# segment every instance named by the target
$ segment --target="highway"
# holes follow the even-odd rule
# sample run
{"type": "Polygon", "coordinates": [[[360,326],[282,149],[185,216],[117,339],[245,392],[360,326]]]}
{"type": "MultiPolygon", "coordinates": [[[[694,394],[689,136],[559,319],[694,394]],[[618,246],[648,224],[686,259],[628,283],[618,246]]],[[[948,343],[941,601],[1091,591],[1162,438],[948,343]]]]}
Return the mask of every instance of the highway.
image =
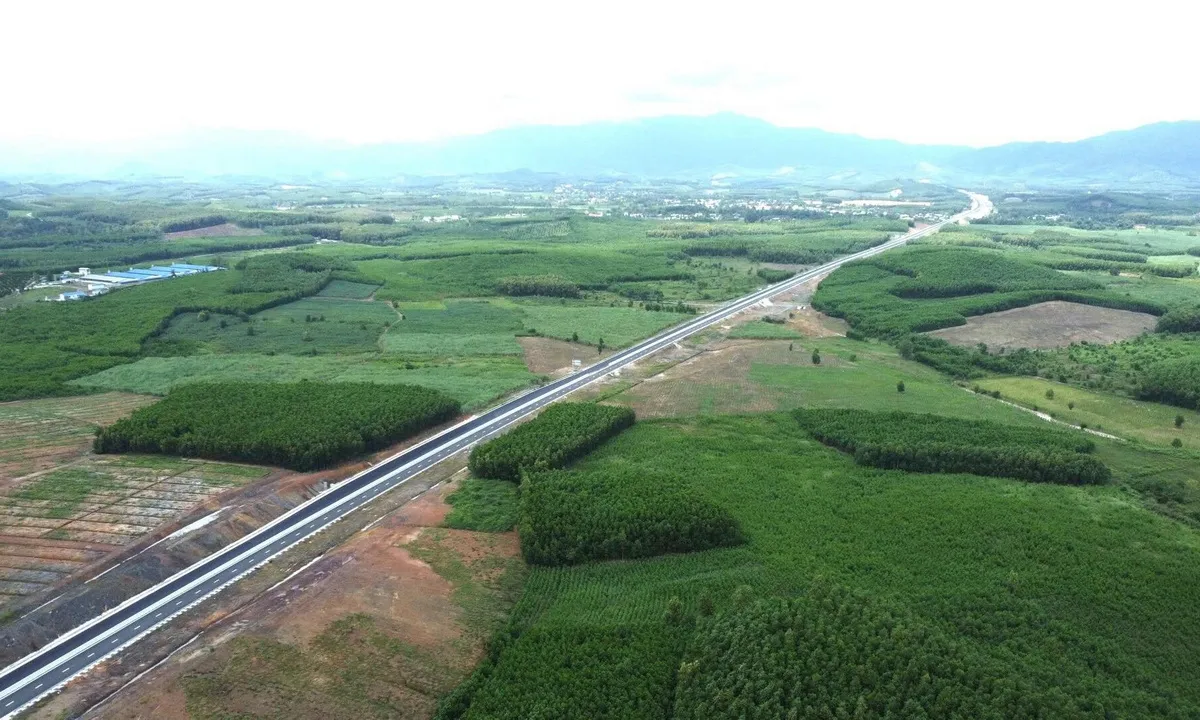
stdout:
{"type": "Polygon", "coordinates": [[[10,717],[211,596],[346,515],[439,462],[497,434],[519,420],[593,382],[772,297],[822,275],[847,262],[875,255],[936,231],[946,223],[989,215],[992,206],[985,196],[969,193],[971,208],[949,219],[892,239],[876,247],[832,261],[718,307],[563,378],[531,390],[477,416],[472,417],[344,481],[186,569],[66,633],[0,672],[0,715],[10,717]]]}

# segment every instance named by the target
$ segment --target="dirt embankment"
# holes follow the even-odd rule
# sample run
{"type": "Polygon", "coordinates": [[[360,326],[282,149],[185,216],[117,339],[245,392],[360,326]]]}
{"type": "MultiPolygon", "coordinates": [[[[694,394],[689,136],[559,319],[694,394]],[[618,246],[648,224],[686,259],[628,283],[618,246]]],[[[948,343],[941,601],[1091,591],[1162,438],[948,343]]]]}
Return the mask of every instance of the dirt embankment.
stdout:
{"type": "MultiPolygon", "coordinates": [[[[200,636],[85,717],[168,720],[188,718],[196,711],[208,716],[266,716],[300,718],[428,718],[440,697],[466,677],[483,653],[484,641],[504,619],[523,573],[515,532],[494,534],[438,528],[450,507],[443,501],[455,485],[443,482],[355,534],[297,572],[283,577],[235,610],[228,602],[191,626],[200,636]]],[[[84,688],[74,686],[37,714],[49,718],[62,711],[76,712],[83,701],[84,688]]]]}

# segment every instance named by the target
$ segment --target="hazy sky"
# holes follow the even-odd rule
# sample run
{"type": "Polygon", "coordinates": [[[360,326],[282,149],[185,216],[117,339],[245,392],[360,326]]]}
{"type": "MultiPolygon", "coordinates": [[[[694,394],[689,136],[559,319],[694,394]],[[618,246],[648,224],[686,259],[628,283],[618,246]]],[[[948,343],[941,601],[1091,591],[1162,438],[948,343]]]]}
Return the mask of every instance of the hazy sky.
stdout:
{"type": "Polygon", "coordinates": [[[671,114],[744,113],[782,125],[807,126],[917,142],[985,144],[1034,139],[1073,139],[1161,120],[1200,119],[1195,30],[1200,13],[1182,0],[1111,3],[1090,1],[890,2],[703,2],[605,2],[497,0],[475,3],[442,0],[312,3],[198,1],[8,2],[3,17],[0,64],[4,71],[0,142],[112,143],[211,128],[276,130],[353,142],[427,139],[521,124],[570,123],[671,114]]]}

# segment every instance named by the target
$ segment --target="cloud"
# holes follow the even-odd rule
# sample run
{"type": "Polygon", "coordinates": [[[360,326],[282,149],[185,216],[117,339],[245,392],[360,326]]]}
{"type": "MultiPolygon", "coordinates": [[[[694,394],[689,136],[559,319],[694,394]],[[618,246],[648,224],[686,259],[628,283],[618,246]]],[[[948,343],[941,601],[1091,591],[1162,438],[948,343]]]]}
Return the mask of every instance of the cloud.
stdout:
{"type": "Polygon", "coordinates": [[[1159,120],[1200,119],[1200,96],[1190,91],[1195,10],[1168,0],[1142,0],[1136,11],[1117,14],[1093,3],[1025,1],[971,4],[933,0],[844,3],[783,3],[748,0],[716,9],[701,3],[613,1],[602,5],[535,1],[399,3],[342,0],[336,5],[214,0],[199,5],[113,0],[106,2],[17,3],[7,9],[6,42],[0,46],[0,67],[6,67],[6,111],[0,114],[0,143],[115,143],[213,128],[273,130],[355,142],[427,139],[531,123],[574,123],[672,113],[739,112],[774,122],[911,141],[984,144],[1033,139],[1071,139],[1159,120]]]}

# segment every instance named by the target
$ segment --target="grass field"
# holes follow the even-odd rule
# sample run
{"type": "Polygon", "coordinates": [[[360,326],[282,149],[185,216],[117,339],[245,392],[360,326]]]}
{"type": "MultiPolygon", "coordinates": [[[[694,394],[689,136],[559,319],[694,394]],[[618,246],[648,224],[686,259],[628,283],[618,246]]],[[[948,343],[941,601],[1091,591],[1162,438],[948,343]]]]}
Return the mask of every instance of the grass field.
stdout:
{"type": "Polygon", "coordinates": [[[1043,412],[1052,413],[1056,419],[1075,425],[1083,424],[1122,437],[1159,445],[1168,445],[1178,437],[1188,448],[1200,448],[1200,413],[1190,410],[1087,390],[1039,378],[1016,377],[1012,378],[987,378],[974,383],[989,391],[999,390],[1004,398],[1028,407],[1036,407],[1043,412]],[[1175,428],[1174,421],[1178,415],[1186,419],[1181,428],[1175,428]],[[1053,398],[1046,398],[1047,392],[1053,392],[1053,398]]]}
{"type": "MultiPolygon", "coordinates": [[[[969,476],[924,475],[868,470],[808,438],[786,415],[643,421],[583,461],[580,469],[652,473],[665,467],[692,479],[694,488],[735,514],[749,538],[748,546],[681,556],[533,571],[514,615],[514,626],[548,632],[587,628],[593,636],[621,628],[633,639],[658,632],[670,598],[679,598],[685,613],[695,613],[703,596],[726,608],[740,585],[765,594],[801,592],[817,577],[901,606],[962,642],[979,664],[996,664],[1038,689],[1098,703],[1122,716],[1164,715],[1183,717],[1200,710],[1200,657],[1190,650],[1200,639],[1200,542],[1194,532],[1147,511],[1117,489],[1043,486],[969,476]]],[[[670,645],[644,650],[678,662],[670,645]]],[[[665,658],[648,655],[633,664],[653,668],[665,658]]],[[[573,660],[586,668],[589,655],[573,660]]]]}
{"type": "Polygon", "coordinates": [[[355,299],[367,299],[378,289],[377,285],[334,279],[318,293],[318,297],[344,298],[355,299]]]}
{"type": "Polygon", "coordinates": [[[610,307],[570,306],[547,304],[527,304],[522,306],[526,328],[548,337],[570,340],[577,334],[580,342],[596,344],[602,339],[606,347],[623,347],[665,328],[687,320],[688,316],[675,313],[645,311],[636,308],[610,307]]]}
{"type": "Polygon", "coordinates": [[[528,385],[537,379],[518,359],[421,364],[409,368],[402,362],[377,359],[373,356],[326,356],[306,357],[241,354],[145,358],[131,364],[118,366],[74,382],[78,387],[94,390],[122,390],[146,394],[166,394],[172,387],[189,382],[239,380],[265,382],[292,382],[297,380],[394,383],[414,384],[443,391],[461,402],[465,409],[477,408],[504,394],[528,385]]]}
{"type": "Polygon", "coordinates": [[[731,339],[802,339],[803,335],[785,325],[763,322],[750,322],[739,325],[729,332],[727,336],[731,339]]]}

